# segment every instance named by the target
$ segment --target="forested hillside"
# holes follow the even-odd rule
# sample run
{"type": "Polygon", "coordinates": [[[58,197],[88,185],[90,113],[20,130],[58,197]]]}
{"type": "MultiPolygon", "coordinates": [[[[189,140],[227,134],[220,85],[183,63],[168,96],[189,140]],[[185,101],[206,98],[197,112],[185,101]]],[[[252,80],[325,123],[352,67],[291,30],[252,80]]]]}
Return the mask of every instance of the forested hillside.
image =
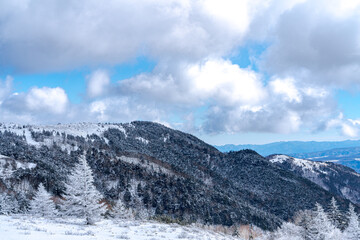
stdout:
{"type": "MultiPolygon", "coordinates": [[[[109,206],[113,206],[120,200],[137,215],[144,215],[156,218],[166,218],[181,222],[200,222],[212,224],[231,225],[251,223],[265,229],[273,229],[280,225],[282,221],[291,219],[297,211],[313,208],[316,202],[325,205],[334,195],[312,182],[295,174],[274,165],[254,151],[247,150],[225,154],[191,135],[171,129],[156,123],[146,122],[134,122],[126,124],[82,124],[43,126],[0,125],[0,137],[1,191],[18,202],[20,209],[26,209],[40,182],[50,194],[59,199],[64,197],[68,176],[78,162],[81,155],[85,157],[94,175],[94,184],[109,206]]],[[[336,196],[340,208],[347,209],[348,201],[336,196]]]]}

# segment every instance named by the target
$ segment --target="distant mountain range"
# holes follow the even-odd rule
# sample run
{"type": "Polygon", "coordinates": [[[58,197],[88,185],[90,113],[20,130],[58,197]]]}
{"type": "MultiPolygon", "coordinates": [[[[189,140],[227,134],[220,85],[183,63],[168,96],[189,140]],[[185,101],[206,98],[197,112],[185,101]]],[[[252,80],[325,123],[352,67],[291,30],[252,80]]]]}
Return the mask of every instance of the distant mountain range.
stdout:
{"type": "Polygon", "coordinates": [[[286,155],[292,154],[307,153],[318,152],[332,149],[341,148],[360,147],[360,140],[347,140],[345,141],[326,141],[322,142],[310,141],[298,141],[276,142],[267,144],[259,145],[248,144],[244,145],[238,145],[228,144],[220,146],[214,146],[219,150],[223,152],[238,151],[244,149],[249,149],[253,150],[257,152],[263,156],[267,156],[273,154],[288,154],[286,155]]]}
{"type": "Polygon", "coordinates": [[[349,167],[360,173],[360,147],[352,147],[348,148],[337,148],[323,151],[308,153],[303,153],[289,154],[294,157],[307,159],[312,160],[320,161],[333,162],[349,167]]]}
{"type": "Polygon", "coordinates": [[[257,152],[263,156],[267,156],[277,154],[283,154],[298,158],[299,158],[317,161],[328,161],[337,163],[351,168],[360,173],[360,140],[349,140],[345,141],[332,142],[330,141],[324,142],[319,142],[311,141],[307,142],[299,141],[277,142],[261,145],[235,145],[229,144],[221,146],[214,146],[219,150],[223,152],[237,151],[245,149],[250,149],[257,152]]]}

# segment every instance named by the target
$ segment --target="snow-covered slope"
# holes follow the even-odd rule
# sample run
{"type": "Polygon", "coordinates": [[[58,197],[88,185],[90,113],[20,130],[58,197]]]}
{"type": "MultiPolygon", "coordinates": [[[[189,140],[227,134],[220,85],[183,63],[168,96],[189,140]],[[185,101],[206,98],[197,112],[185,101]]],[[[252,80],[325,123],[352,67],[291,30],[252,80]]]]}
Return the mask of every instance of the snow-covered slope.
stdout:
{"type": "Polygon", "coordinates": [[[23,162],[15,160],[6,156],[0,154],[0,177],[4,179],[10,177],[13,172],[19,169],[32,169],[36,167],[36,164],[34,163],[23,162]]]}
{"type": "Polygon", "coordinates": [[[329,164],[322,162],[316,162],[297,158],[293,158],[286,155],[274,155],[273,158],[269,158],[270,162],[275,163],[279,163],[281,164],[285,162],[290,162],[295,166],[301,168],[304,173],[314,173],[316,176],[320,172],[324,174],[327,174],[327,172],[322,170],[323,167],[329,167],[329,164]]]}
{"type": "MultiPolygon", "coordinates": [[[[95,185],[111,206],[119,199],[124,201],[126,206],[140,212],[145,209],[150,216],[167,216],[185,223],[203,221],[209,224],[230,226],[239,224],[244,225],[253,224],[264,229],[273,229],[280,225],[282,221],[293,217],[296,211],[312,207],[317,202],[325,205],[332,195],[312,182],[277,167],[253,151],[242,151],[224,154],[192,135],[168,128],[158,123],[136,121],[131,123],[119,124],[96,124],[86,123],[45,126],[6,124],[0,124],[0,153],[20,163],[29,164],[23,168],[18,168],[10,174],[0,177],[1,189],[9,193],[20,202],[22,208],[26,208],[26,202],[31,199],[37,186],[42,183],[51,194],[57,198],[63,197],[67,176],[80,156],[84,154],[93,171],[95,185]],[[301,199],[307,199],[306,203],[301,199]]],[[[338,201],[342,207],[347,206],[348,202],[342,199],[338,201]]]]}
{"type": "Polygon", "coordinates": [[[83,225],[74,220],[70,223],[63,220],[49,220],[41,218],[33,218],[29,216],[10,216],[0,215],[0,227],[1,239],[12,240],[19,240],[23,239],[30,240],[45,240],[49,239],[56,240],[99,240],[125,239],[132,240],[173,240],[177,239],[216,240],[226,240],[239,239],[223,233],[219,233],[193,226],[182,226],[175,224],[166,224],[154,222],[136,222],[128,220],[124,220],[120,222],[115,222],[111,220],[104,220],[94,225],[83,225]]]}
{"type": "MultiPolygon", "coordinates": [[[[125,137],[127,136],[125,128],[120,124],[91,123],[77,123],[75,124],[68,124],[46,125],[30,125],[8,124],[0,124],[0,132],[4,132],[6,131],[17,134],[16,135],[24,137],[27,143],[35,146],[39,147],[43,145],[51,145],[54,143],[59,143],[61,140],[61,135],[71,135],[75,137],[83,137],[86,139],[92,135],[96,135],[103,138],[103,133],[109,129],[116,129],[124,133],[125,137]],[[45,136],[42,136],[41,142],[39,139],[34,139],[34,133],[43,133],[46,132],[45,136]]],[[[140,141],[146,141],[144,138],[138,137],[140,141]]]]}
{"type": "Polygon", "coordinates": [[[333,193],[349,200],[355,203],[360,203],[360,175],[352,169],[332,162],[320,162],[296,158],[291,157],[286,155],[272,155],[267,158],[270,162],[286,170],[289,170],[301,176],[306,178],[322,187],[323,188],[333,193]]]}

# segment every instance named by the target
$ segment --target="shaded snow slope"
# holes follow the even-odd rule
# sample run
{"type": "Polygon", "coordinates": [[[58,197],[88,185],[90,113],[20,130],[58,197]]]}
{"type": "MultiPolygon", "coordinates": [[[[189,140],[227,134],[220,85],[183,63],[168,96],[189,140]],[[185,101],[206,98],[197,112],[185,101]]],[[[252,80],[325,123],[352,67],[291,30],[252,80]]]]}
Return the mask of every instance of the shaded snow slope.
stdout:
{"type": "Polygon", "coordinates": [[[332,193],[347,199],[355,203],[360,203],[360,175],[352,169],[332,162],[320,162],[296,158],[291,157],[286,155],[272,155],[267,158],[270,162],[286,170],[289,170],[301,176],[306,178],[332,193]]]}
{"type": "Polygon", "coordinates": [[[13,173],[15,171],[19,169],[32,169],[36,167],[36,164],[34,163],[24,162],[12,159],[12,158],[5,156],[0,154],[0,178],[6,179],[10,177],[13,173]]]}

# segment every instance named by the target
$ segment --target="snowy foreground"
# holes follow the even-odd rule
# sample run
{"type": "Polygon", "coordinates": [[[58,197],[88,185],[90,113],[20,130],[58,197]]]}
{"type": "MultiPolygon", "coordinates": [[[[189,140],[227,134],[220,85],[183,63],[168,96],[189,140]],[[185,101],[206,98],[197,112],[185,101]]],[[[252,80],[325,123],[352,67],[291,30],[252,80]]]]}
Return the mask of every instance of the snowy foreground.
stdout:
{"type": "Polygon", "coordinates": [[[37,240],[48,239],[57,240],[64,239],[68,240],[93,239],[99,239],[103,240],[114,239],[153,240],[158,240],[162,239],[171,240],[175,239],[214,240],[239,239],[231,236],[206,230],[193,226],[182,226],[175,224],[166,224],[154,222],[143,222],[126,220],[122,221],[104,220],[96,223],[96,225],[85,225],[81,222],[75,219],[68,221],[50,220],[42,218],[36,218],[24,215],[16,215],[10,216],[0,215],[0,238],[8,240],[37,240]]]}

